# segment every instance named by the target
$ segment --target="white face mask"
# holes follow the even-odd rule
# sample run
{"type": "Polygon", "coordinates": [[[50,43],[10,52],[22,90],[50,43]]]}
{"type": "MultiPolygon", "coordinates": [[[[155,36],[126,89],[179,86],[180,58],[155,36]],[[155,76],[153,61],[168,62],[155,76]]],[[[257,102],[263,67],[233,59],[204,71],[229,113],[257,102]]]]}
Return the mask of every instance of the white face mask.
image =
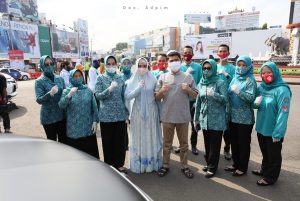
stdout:
{"type": "Polygon", "coordinates": [[[175,61],[173,62],[169,62],[168,67],[169,65],[170,70],[173,72],[178,72],[181,66],[181,62],[179,61],[175,61]]]}
{"type": "Polygon", "coordinates": [[[138,74],[141,76],[145,75],[148,71],[148,69],[146,68],[138,68],[138,74]]]}
{"type": "Polygon", "coordinates": [[[117,66],[110,66],[112,67],[108,67],[107,70],[106,68],[107,72],[111,73],[115,73],[117,69],[117,66]]]}

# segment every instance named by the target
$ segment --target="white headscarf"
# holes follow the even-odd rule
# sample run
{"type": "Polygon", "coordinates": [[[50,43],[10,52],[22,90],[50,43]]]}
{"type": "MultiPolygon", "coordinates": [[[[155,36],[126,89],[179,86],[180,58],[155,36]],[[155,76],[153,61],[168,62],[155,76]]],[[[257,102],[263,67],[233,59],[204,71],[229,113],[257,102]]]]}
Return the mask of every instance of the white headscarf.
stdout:
{"type": "MultiPolygon", "coordinates": [[[[139,82],[144,79],[144,86],[141,90],[141,117],[144,119],[148,118],[148,112],[149,110],[148,105],[155,101],[154,95],[154,91],[156,84],[157,81],[153,74],[150,71],[144,74],[143,76],[139,75],[138,70],[138,64],[140,60],[144,60],[146,62],[147,66],[149,66],[148,62],[146,58],[142,57],[143,58],[139,58],[136,62],[136,69],[133,75],[128,82],[127,86],[126,91],[132,91],[138,88],[139,86],[139,82]]],[[[131,114],[131,105],[133,104],[128,104],[126,105],[130,105],[128,109],[131,114]]]]}

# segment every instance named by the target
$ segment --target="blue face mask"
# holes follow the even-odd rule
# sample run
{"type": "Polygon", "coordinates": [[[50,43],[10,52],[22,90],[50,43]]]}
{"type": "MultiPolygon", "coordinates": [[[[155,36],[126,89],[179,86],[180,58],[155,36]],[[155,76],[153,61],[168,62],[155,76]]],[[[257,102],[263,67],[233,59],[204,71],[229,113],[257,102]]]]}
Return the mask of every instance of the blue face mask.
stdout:
{"type": "Polygon", "coordinates": [[[77,78],[72,78],[72,83],[75,87],[79,86],[83,84],[83,77],[79,77],[77,78]]]}
{"type": "Polygon", "coordinates": [[[122,70],[125,75],[130,75],[131,71],[131,67],[129,66],[123,66],[122,70]]]}
{"type": "Polygon", "coordinates": [[[43,72],[45,76],[49,77],[53,77],[54,75],[54,66],[53,65],[50,65],[46,66],[43,68],[43,72]]]}
{"type": "Polygon", "coordinates": [[[249,72],[250,68],[251,67],[241,67],[243,68],[236,66],[236,73],[240,75],[243,75],[249,72]]]}
{"type": "Polygon", "coordinates": [[[205,70],[203,71],[203,75],[206,79],[207,78],[211,77],[213,73],[212,70],[205,70]]]}

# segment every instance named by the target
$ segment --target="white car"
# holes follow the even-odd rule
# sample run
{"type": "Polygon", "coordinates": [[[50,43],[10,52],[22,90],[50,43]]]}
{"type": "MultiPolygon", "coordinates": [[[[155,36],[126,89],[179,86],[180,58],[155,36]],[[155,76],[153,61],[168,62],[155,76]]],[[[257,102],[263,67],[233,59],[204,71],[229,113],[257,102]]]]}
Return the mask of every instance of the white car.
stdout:
{"type": "Polygon", "coordinates": [[[4,73],[1,73],[5,76],[7,83],[7,91],[8,99],[10,99],[15,96],[17,95],[17,83],[15,79],[9,75],[4,73]]]}
{"type": "Polygon", "coordinates": [[[21,80],[25,80],[24,81],[31,79],[31,77],[29,73],[21,71],[19,71],[21,74],[21,80]]]}

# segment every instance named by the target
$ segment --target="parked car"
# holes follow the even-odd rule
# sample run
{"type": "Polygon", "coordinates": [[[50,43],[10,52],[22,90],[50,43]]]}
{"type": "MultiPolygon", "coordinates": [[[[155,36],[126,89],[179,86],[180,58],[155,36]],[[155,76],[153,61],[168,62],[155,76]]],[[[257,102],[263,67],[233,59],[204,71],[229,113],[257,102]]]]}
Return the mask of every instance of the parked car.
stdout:
{"type": "Polygon", "coordinates": [[[114,168],[91,156],[74,148],[54,141],[38,138],[14,135],[0,135],[0,200],[15,201],[77,201],[98,201],[102,200],[109,201],[151,201],[152,199],[138,187],[114,168]]]}
{"type": "Polygon", "coordinates": [[[7,84],[7,91],[8,99],[12,99],[11,98],[17,95],[17,90],[18,86],[16,80],[14,78],[7,74],[3,73],[1,73],[5,76],[7,84]]]}
{"type": "Polygon", "coordinates": [[[25,80],[24,81],[31,79],[31,77],[29,73],[21,71],[19,71],[21,74],[21,80],[25,80]]]}
{"type": "Polygon", "coordinates": [[[20,72],[20,71],[10,68],[4,67],[2,68],[0,68],[0,72],[6,74],[10,75],[12,77],[16,80],[17,80],[21,79],[21,75],[22,76],[20,72]]]}

